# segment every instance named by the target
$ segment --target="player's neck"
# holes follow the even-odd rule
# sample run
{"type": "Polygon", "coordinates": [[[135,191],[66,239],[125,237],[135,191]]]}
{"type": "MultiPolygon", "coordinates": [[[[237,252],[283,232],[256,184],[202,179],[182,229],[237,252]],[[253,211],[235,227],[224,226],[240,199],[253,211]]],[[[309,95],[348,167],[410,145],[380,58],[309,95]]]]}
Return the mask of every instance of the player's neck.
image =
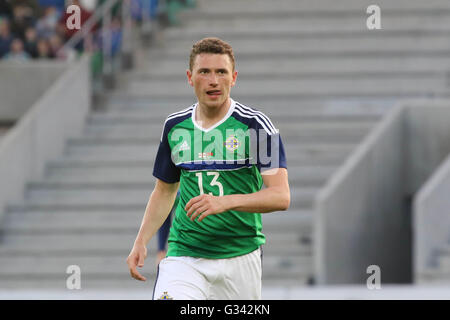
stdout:
{"type": "Polygon", "coordinates": [[[231,105],[231,100],[229,96],[226,101],[222,105],[218,107],[209,107],[200,103],[196,109],[195,120],[198,124],[200,124],[202,128],[207,129],[223,119],[228,112],[231,105]]]}

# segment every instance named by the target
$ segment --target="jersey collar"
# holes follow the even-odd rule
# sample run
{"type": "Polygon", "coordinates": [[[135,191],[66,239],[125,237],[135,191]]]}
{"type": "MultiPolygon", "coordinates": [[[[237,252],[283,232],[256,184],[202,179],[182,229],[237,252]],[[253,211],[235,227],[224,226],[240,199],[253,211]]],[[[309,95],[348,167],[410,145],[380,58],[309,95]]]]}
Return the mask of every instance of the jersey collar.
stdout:
{"type": "Polygon", "coordinates": [[[195,105],[192,111],[192,113],[191,118],[193,123],[196,128],[204,132],[208,132],[212,130],[217,127],[228,119],[234,111],[235,107],[235,102],[230,96],[230,106],[226,115],[219,121],[209,128],[207,129],[202,128],[196,121],[195,118],[196,111],[198,106],[198,101],[195,105]]]}

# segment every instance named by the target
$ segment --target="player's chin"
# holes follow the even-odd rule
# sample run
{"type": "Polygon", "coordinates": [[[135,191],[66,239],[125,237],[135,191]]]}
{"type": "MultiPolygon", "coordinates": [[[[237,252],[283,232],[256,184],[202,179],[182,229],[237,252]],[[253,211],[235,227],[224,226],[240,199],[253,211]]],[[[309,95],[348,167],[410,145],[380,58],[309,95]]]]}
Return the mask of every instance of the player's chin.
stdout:
{"type": "Polygon", "coordinates": [[[208,96],[204,99],[204,104],[208,107],[212,108],[221,106],[224,102],[225,99],[223,97],[219,97],[211,98],[208,96]]]}

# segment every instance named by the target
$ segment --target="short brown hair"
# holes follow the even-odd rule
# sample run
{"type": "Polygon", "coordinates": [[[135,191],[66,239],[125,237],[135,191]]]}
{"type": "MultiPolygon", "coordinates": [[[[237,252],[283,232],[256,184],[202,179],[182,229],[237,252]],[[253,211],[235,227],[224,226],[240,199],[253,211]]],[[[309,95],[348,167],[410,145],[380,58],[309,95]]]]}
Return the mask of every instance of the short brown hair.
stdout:
{"type": "Polygon", "coordinates": [[[193,68],[194,62],[196,56],[202,53],[223,54],[227,54],[231,61],[234,72],[235,66],[235,60],[233,50],[231,46],[226,42],[218,38],[210,37],[209,38],[205,38],[199,41],[194,44],[191,50],[190,56],[189,67],[192,72],[193,68]]]}

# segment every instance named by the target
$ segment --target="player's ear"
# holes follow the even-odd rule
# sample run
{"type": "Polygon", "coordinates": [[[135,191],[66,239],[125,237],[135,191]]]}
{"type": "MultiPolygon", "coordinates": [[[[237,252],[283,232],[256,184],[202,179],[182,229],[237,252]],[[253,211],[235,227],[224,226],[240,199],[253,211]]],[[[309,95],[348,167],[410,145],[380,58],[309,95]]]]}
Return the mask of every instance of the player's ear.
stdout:
{"type": "Polygon", "coordinates": [[[233,77],[231,85],[233,87],[235,85],[238,73],[237,70],[235,70],[232,75],[232,79],[233,77]]]}
{"type": "Polygon", "coordinates": [[[192,72],[188,69],[187,68],[186,72],[189,84],[192,86],[194,86],[193,82],[192,81],[192,72]]]}

